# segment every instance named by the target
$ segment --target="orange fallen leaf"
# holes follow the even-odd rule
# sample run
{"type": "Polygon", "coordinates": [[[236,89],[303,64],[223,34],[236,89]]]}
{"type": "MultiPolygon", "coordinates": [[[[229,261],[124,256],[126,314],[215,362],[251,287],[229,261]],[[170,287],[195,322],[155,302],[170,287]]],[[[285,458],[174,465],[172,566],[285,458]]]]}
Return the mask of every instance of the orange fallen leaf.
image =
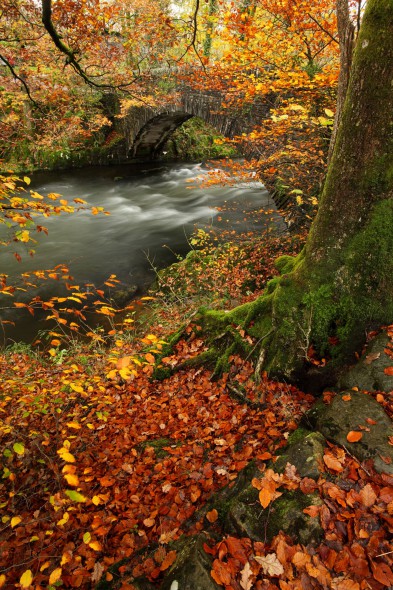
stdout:
{"type": "Polygon", "coordinates": [[[215,509],[212,510],[206,514],[206,517],[209,522],[212,523],[216,522],[218,518],[218,511],[215,509]]]}
{"type": "Polygon", "coordinates": [[[161,571],[165,571],[167,569],[173,564],[176,559],[178,553],[174,550],[169,552],[168,553],[161,564],[160,569],[161,571]]]}
{"type": "Polygon", "coordinates": [[[363,433],[358,431],[350,431],[347,435],[346,439],[347,437],[348,442],[354,443],[359,441],[363,437],[363,433]]]}
{"type": "Polygon", "coordinates": [[[384,372],[386,375],[393,376],[393,366],[389,366],[391,367],[386,367],[384,370],[384,372]]]}
{"type": "Polygon", "coordinates": [[[350,394],[345,394],[347,395],[343,395],[342,398],[343,401],[350,401],[352,399],[350,394]]]}

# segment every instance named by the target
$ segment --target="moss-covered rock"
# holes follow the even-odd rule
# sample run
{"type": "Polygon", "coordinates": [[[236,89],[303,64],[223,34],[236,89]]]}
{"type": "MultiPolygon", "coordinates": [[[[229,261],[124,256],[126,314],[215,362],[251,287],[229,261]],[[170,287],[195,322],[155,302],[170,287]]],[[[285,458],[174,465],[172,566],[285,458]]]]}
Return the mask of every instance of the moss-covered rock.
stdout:
{"type": "Polygon", "coordinates": [[[311,517],[304,513],[303,509],[311,505],[320,505],[322,502],[318,495],[306,495],[299,490],[293,491],[284,491],[282,495],[270,504],[268,508],[264,509],[258,499],[258,490],[250,485],[232,502],[226,521],[226,528],[228,532],[237,535],[249,537],[255,541],[268,542],[281,531],[287,533],[294,541],[307,545],[311,543],[316,543],[321,539],[323,532],[318,518],[311,517]]]}
{"type": "Polygon", "coordinates": [[[337,384],[341,389],[357,387],[364,390],[371,391],[382,391],[389,392],[393,390],[393,376],[384,372],[385,369],[393,365],[392,357],[386,353],[392,342],[386,332],[382,332],[373,339],[368,345],[366,350],[357,364],[352,367],[341,376],[337,384]]]}
{"type": "Polygon", "coordinates": [[[287,464],[294,465],[301,477],[308,477],[314,479],[318,479],[320,472],[319,467],[323,459],[325,438],[318,432],[311,432],[303,428],[299,428],[291,434],[288,440],[288,446],[283,449],[282,453],[274,465],[275,472],[283,472],[287,464]]]}
{"type": "Polygon", "coordinates": [[[322,401],[317,402],[306,414],[303,421],[306,426],[319,431],[329,440],[346,448],[360,461],[372,459],[376,470],[382,472],[393,474],[393,448],[389,443],[389,437],[393,435],[393,424],[379,403],[369,395],[351,390],[336,395],[330,405],[326,406],[322,401]],[[362,439],[355,443],[348,442],[347,436],[350,431],[358,431],[362,433],[362,439]],[[387,462],[383,461],[385,457],[387,462]]]}
{"type": "Polygon", "coordinates": [[[212,557],[204,551],[203,545],[208,539],[207,534],[202,534],[188,538],[181,544],[176,544],[177,555],[177,559],[168,572],[161,586],[161,590],[172,590],[176,588],[180,590],[194,590],[198,589],[209,590],[219,590],[220,586],[214,581],[210,574],[212,567],[212,557]]]}

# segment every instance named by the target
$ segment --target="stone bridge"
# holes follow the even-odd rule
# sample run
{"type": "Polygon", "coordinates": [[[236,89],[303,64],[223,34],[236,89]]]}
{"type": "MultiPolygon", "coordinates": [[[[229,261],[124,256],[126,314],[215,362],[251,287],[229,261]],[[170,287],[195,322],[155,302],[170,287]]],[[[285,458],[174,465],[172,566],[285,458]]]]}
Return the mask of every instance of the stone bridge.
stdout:
{"type": "Polygon", "coordinates": [[[122,134],[125,140],[126,159],[147,161],[157,159],[162,152],[165,144],[173,132],[187,120],[196,116],[213,126],[219,133],[229,138],[246,133],[256,126],[261,120],[267,116],[273,104],[274,97],[267,97],[264,101],[258,100],[251,104],[247,104],[240,110],[222,109],[222,102],[223,96],[216,92],[202,91],[197,92],[186,87],[173,95],[168,95],[168,102],[157,108],[151,108],[147,106],[134,106],[130,108],[126,116],[122,121],[122,134]]]}

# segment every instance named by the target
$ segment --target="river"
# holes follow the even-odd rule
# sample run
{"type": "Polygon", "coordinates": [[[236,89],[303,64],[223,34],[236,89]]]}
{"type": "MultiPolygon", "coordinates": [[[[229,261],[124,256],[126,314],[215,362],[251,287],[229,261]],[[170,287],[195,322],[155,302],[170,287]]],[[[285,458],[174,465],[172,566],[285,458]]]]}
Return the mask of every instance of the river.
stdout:
{"type": "MultiPolygon", "coordinates": [[[[261,184],[200,188],[189,188],[192,178],[207,174],[206,167],[196,164],[155,164],[130,165],[118,167],[96,167],[72,170],[38,173],[32,176],[31,188],[44,195],[54,191],[71,202],[76,197],[86,200],[89,206],[104,207],[111,215],[93,215],[87,210],[70,215],[64,214],[43,220],[42,224],[48,228],[48,236],[42,233],[34,236],[38,240],[35,257],[31,258],[24,249],[19,250],[22,260],[19,264],[9,250],[0,251],[0,270],[10,276],[9,283],[15,282],[17,274],[34,269],[49,269],[60,263],[68,265],[75,282],[79,284],[92,283],[99,288],[110,275],[114,273],[124,286],[135,285],[144,290],[154,278],[156,270],[176,261],[176,255],[183,255],[190,249],[189,240],[195,228],[234,229],[238,231],[262,231],[264,227],[274,224],[281,231],[285,227],[278,213],[272,212],[274,204],[261,184]],[[270,211],[267,215],[255,211],[270,211]],[[223,209],[219,213],[215,207],[223,209]]],[[[17,340],[30,341],[39,329],[44,329],[47,324],[23,311],[17,319],[16,328],[7,324],[0,343],[4,345],[17,340]]],[[[2,319],[16,321],[15,311],[10,308],[10,297],[0,296],[0,311],[2,319]]],[[[51,281],[37,291],[44,298],[57,294],[57,281],[51,281]]]]}

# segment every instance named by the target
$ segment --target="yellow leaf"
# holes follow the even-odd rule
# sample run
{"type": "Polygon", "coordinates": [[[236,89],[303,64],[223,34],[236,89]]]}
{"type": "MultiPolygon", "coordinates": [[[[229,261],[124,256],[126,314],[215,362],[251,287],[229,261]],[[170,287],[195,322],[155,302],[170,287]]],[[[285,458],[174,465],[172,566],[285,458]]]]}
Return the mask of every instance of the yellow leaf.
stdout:
{"type": "Polygon", "coordinates": [[[71,422],[67,423],[68,428],[79,429],[81,428],[81,425],[79,423],[75,422],[71,422]]]}
{"type": "Polygon", "coordinates": [[[100,551],[102,550],[102,546],[101,546],[100,542],[96,541],[92,541],[94,542],[88,543],[89,547],[96,551],[100,551]]]}
{"type": "Polygon", "coordinates": [[[18,240],[23,242],[25,243],[29,241],[30,237],[29,231],[27,230],[25,230],[23,231],[17,235],[18,240]]]}
{"type": "Polygon", "coordinates": [[[53,348],[51,348],[48,352],[50,356],[54,357],[55,355],[56,357],[56,350],[53,348]]]}
{"type": "Polygon", "coordinates": [[[55,568],[57,569],[53,570],[49,578],[49,585],[53,585],[54,584],[61,578],[62,572],[62,568],[55,568]]]}
{"type": "Polygon", "coordinates": [[[79,485],[79,479],[77,475],[75,474],[65,474],[64,477],[69,485],[76,487],[79,485]]]}
{"type": "Polygon", "coordinates": [[[65,449],[61,449],[56,452],[60,455],[61,459],[65,461],[70,463],[74,463],[75,461],[75,457],[65,449]]]}
{"type": "Polygon", "coordinates": [[[68,551],[63,553],[61,561],[61,565],[63,565],[69,563],[71,560],[72,562],[72,555],[70,551],[68,551]]]}
{"type": "Polygon", "coordinates": [[[92,503],[97,506],[101,503],[101,502],[100,498],[96,495],[92,497],[92,503]]]}
{"type": "Polygon", "coordinates": [[[70,386],[75,392],[80,393],[84,393],[84,391],[82,387],[78,385],[71,383],[70,386]]]}
{"type": "Polygon", "coordinates": [[[29,185],[31,181],[29,177],[25,176],[24,175],[24,179],[23,179],[26,184],[29,185]]]}
{"type": "Polygon", "coordinates": [[[324,111],[328,118],[329,117],[334,117],[334,112],[331,110],[326,108],[325,110],[324,108],[324,111]]]}
{"type": "Polygon", "coordinates": [[[16,516],[11,519],[11,523],[10,523],[12,528],[13,528],[19,524],[22,520],[23,519],[19,516],[16,516]]]}
{"type": "Polygon", "coordinates": [[[31,570],[26,570],[22,575],[19,581],[21,588],[28,588],[31,586],[33,579],[33,575],[31,570]]]}
{"type": "Polygon", "coordinates": [[[40,568],[40,572],[42,572],[49,567],[51,562],[50,561],[46,561],[40,568]]]}
{"type": "Polygon", "coordinates": [[[6,581],[6,576],[3,574],[1,574],[0,577],[0,587],[1,589],[4,585],[6,581]]]}
{"type": "Polygon", "coordinates": [[[122,379],[126,380],[125,381],[129,379],[131,374],[129,370],[130,369],[124,368],[119,370],[119,373],[122,379]]]}

